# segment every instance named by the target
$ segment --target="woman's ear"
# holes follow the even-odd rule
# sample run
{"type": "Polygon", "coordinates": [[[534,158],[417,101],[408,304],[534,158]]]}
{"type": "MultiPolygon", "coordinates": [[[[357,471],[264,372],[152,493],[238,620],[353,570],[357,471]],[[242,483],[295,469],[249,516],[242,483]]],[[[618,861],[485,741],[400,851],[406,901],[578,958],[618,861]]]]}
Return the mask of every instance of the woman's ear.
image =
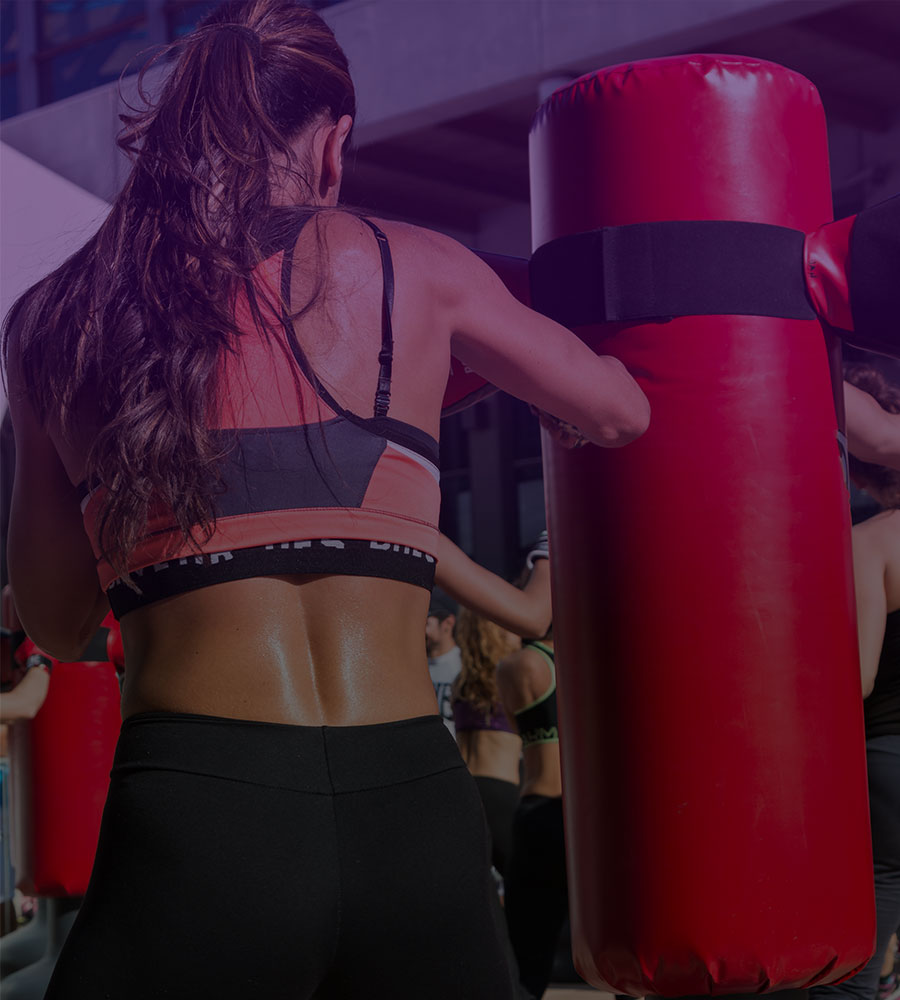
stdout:
{"type": "Polygon", "coordinates": [[[343,150],[353,124],[353,119],[348,115],[343,115],[336,123],[328,125],[322,130],[324,141],[321,154],[320,193],[322,200],[332,204],[337,204],[343,169],[343,150]]]}

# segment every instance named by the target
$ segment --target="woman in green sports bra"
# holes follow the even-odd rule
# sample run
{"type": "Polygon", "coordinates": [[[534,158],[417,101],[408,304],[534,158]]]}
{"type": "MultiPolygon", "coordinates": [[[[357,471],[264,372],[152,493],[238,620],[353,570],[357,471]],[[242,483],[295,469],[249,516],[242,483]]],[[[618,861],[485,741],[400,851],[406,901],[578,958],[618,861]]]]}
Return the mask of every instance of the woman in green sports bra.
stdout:
{"type": "Polygon", "coordinates": [[[532,754],[525,758],[525,775],[522,794],[561,795],[555,665],[552,638],[543,641],[531,640],[524,642],[520,653],[526,653],[525,657],[514,655],[503,661],[501,694],[508,712],[511,708],[524,750],[543,747],[549,748],[547,752],[532,754]],[[538,691],[542,691],[519,708],[512,708],[538,691]],[[549,668],[549,685],[542,683],[549,668]]]}
{"type": "Polygon", "coordinates": [[[523,777],[522,794],[514,819],[511,855],[505,887],[505,906],[510,937],[519,968],[521,985],[535,998],[542,996],[550,979],[559,936],[568,913],[568,905],[556,693],[556,676],[552,639],[524,642],[522,649],[499,663],[498,684],[501,700],[523,741],[523,777]]]}

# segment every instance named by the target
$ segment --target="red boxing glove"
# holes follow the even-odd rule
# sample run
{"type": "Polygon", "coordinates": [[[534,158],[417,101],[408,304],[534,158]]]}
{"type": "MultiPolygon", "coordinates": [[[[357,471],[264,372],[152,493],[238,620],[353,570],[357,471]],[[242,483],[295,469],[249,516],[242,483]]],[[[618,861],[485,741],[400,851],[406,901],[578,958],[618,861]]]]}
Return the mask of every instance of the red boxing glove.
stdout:
{"type": "Polygon", "coordinates": [[[113,619],[111,622],[103,622],[108,628],[107,642],[106,644],[108,660],[115,666],[117,673],[123,673],[125,664],[124,647],[120,628],[118,622],[113,619]]]}
{"type": "Polygon", "coordinates": [[[854,327],[850,304],[849,276],[847,267],[850,254],[850,234],[857,217],[852,216],[823,226],[806,237],[804,249],[804,269],[809,297],[816,312],[822,320],[831,326],[844,331],[852,331],[854,327]]]}
{"type": "Polygon", "coordinates": [[[808,296],[817,314],[823,322],[841,331],[847,342],[862,349],[900,359],[900,326],[898,322],[895,290],[900,271],[900,195],[863,210],[856,215],[823,226],[806,237],[804,252],[804,267],[808,296]]]}

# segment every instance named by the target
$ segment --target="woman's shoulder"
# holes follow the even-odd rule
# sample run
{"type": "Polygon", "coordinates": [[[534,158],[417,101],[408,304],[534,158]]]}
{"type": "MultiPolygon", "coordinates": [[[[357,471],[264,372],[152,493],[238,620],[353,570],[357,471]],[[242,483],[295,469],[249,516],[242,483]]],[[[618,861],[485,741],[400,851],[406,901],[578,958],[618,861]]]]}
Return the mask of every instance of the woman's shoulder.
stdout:
{"type": "Polygon", "coordinates": [[[866,574],[882,577],[885,572],[892,572],[900,576],[900,509],[886,509],[874,515],[870,518],[854,526],[852,536],[854,563],[857,586],[866,574]]]}
{"type": "Polygon", "coordinates": [[[333,262],[344,254],[349,258],[358,258],[361,246],[370,249],[365,257],[377,256],[373,227],[385,235],[394,268],[418,275],[434,286],[455,282],[468,265],[483,266],[475,254],[453,238],[442,233],[409,223],[337,207],[319,210],[316,214],[316,224],[312,229],[323,238],[333,262]]]}
{"type": "Polygon", "coordinates": [[[410,223],[392,219],[383,218],[378,215],[340,206],[319,208],[314,211],[315,218],[320,229],[326,233],[329,239],[338,242],[342,240],[357,240],[362,236],[370,235],[374,227],[382,231],[392,244],[430,249],[436,252],[451,252],[457,248],[461,253],[465,249],[458,241],[447,235],[431,229],[410,223]]]}
{"type": "Polygon", "coordinates": [[[524,645],[519,649],[514,651],[499,662],[497,668],[497,678],[508,681],[514,678],[531,683],[544,684],[548,678],[552,677],[547,657],[532,645],[524,645]]]}
{"type": "MultiPolygon", "coordinates": [[[[383,231],[388,238],[402,244],[436,249],[456,247],[463,247],[451,237],[438,231],[403,221],[383,218],[378,216],[366,214],[355,214],[354,218],[364,223],[371,223],[383,231]]],[[[341,213],[345,215],[350,213],[341,213]]]]}
{"type": "Polygon", "coordinates": [[[900,509],[891,508],[880,512],[867,520],[855,526],[853,530],[853,547],[855,575],[858,589],[865,586],[865,578],[868,573],[874,585],[884,589],[887,613],[900,610],[900,509]]]}
{"type": "Polygon", "coordinates": [[[452,237],[444,233],[407,222],[337,208],[321,213],[331,241],[354,243],[371,232],[371,226],[377,227],[386,236],[394,259],[420,270],[434,280],[438,281],[456,278],[468,268],[481,269],[486,267],[474,252],[452,237]]]}
{"type": "Polygon", "coordinates": [[[853,527],[854,540],[859,539],[874,542],[878,539],[891,540],[900,539],[900,509],[891,508],[880,511],[871,517],[859,523],[853,527]]]}

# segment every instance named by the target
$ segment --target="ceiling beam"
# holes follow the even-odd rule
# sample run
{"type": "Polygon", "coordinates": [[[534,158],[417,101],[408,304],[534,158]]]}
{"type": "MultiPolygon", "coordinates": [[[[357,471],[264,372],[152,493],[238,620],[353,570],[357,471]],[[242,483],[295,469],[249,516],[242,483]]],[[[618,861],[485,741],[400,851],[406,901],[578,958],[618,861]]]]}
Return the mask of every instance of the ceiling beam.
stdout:
{"type": "Polygon", "coordinates": [[[416,184],[404,186],[395,174],[390,174],[378,168],[365,168],[356,170],[345,170],[341,193],[342,201],[379,215],[442,229],[470,232],[477,231],[482,207],[465,198],[465,190],[416,184]]]}
{"type": "MultiPolygon", "coordinates": [[[[900,66],[900,27],[896,30],[884,22],[883,17],[873,20],[860,15],[868,4],[853,4],[848,6],[829,10],[797,21],[796,26],[806,31],[826,38],[838,44],[851,47],[859,51],[884,60],[896,66],[900,66]]],[[[878,4],[885,12],[900,11],[900,7],[890,4],[878,4]]],[[[895,16],[898,26],[900,26],[900,16],[895,16]]]]}
{"type": "MultiPolygon", "coordinates": [[[[529,131],[531,120],[529,116],[517,121],[498,117],[489,111],[482,111],[456,119],[442,122],[440,127],[467,136],[500,143],[512,149],[527,151],[529,131]]],[[[535,111],[539,103],[535,94],[535,111]]]]}
{"type": "Polygon", "coordinates": [[[363,148],[357,155],[357,164],[369,164],[389,170],[398,175],[398,184],[405,187],[407,177],[425,178],[454,187],[458,187],[494,198],[525,203],[529,202],[529,186],[527,152],[523,149],[521,171],[498,170],[418,151],[412,152],[407,144],[398,148],[385,143],[363,148]]]}
{"type": "Polygon", "coordinates": [[[890,131],[899,115],[897,109],[826,89],[818,88],[827,117],[828,116],[872,132],[883,133],[890,131]]]}

